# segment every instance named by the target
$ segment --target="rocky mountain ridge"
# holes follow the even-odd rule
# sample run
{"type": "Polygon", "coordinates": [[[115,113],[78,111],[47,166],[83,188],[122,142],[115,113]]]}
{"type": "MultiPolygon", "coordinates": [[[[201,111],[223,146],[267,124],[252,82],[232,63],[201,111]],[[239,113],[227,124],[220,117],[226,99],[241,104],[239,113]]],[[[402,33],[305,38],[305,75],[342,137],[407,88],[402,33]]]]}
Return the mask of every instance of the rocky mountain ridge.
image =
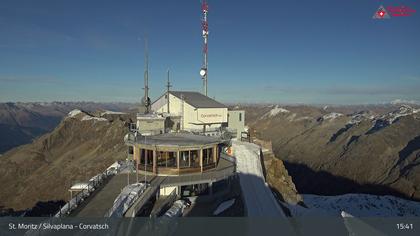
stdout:
{"type": "Polygon", "coordinates": [[[79,110],[74,110],[67,115],[53,131],[36,139],[30,144],[20,146],[9,151],[0,158],[0,174],[2,178],[0,185],[2,192],[0,196],[0,206],[17,210],[22,210],[33,207],[37,202],[59,201],[68,200],[69,196],[68,188],[76,182],[82,182],[102,171],[116,160],[126,159],[126,147],[122,139],[128,130],[128,123],[133,121],[129,114],[109,114],[97,115],[79,110]]]}
{"type": "Polygon", "coordinates": [[[349,193],[391,194],[412,199],[420,199],[420,127],[420,115],[418,107],[410,105],[382,106],[378,108],[359,107],[363,109],[336,108],[329,107],[325,109],[307,106],[254,106],[250,108],[245,107],[247,114],[246,120],[253,136],[272,141],[275,155],[284,162],[295,183],[299,193],[306,193],[324,195],[335,195],[349,193]],[[279,112],[271,116],[272,112],[281,109],[290,112],[279,112]]]}
{"type": "Polygon", "coordinates": [[[14,103],[8,102],[10,103],[0,103],[0,155],[11,149],[20,145],[30,143],[33,139],[51,131],[58,125],[63,117],[70,111],[74,109],[81,109],[88,112],[91,112],[99,110],[126,111],[134,110],[135,104],[123,103],[105,103],[83,102],[36,102],[24,103],[20,102],[14,103]]]}

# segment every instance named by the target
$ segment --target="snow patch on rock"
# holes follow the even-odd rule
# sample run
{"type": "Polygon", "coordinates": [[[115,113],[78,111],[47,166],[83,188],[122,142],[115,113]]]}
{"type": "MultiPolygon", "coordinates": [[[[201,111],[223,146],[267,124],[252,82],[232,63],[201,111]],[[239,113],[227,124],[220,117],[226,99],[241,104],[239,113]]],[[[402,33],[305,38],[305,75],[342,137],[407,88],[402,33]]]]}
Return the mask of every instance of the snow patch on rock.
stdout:
{"type": "Polygon", "coordinates": [[[415,109],[407,105],[402,105],[398,110],[394,111],[380,117],[381,119],[388,120],[389,124],[391,124],[393,123],[400,117],[411,115],[419,112],[420,110],[420,109],[415,109]]]}
{"type": "Polygon", "coordinates": [[[341,113],[334,112],[327,114],[322,117],[324,121],[325,120],[333,120],[339,117],[343,116],[343,114],[341,113]]]}
{"type": "Polygon", "coordinates": [[[352,115],[350,120],[349,120],[347,124],[352,124],[350,125],[358,124],[365,120],[374,120],[375,118],[375,116],[369,112],[365,111],[361,111],[361,112],[356,113],[352,115]]]}
{"type": "Polygon", "coordinates": [[[82,113],[82,111],[78,109],[75,109],[73,110],[68,113],[68,117],[73,117],[81,113],[82,113]]]}
{"type": "Polygon", "coordinates": [[[86,115],[80,120],[84,121],[88,121],[90,120],[97,121],[109,121],[105,118],[97,117],[86,115]]]}
{"type": "Polygon", "coordinates": [[[407,105],[402,105],[399,109],[381,116],[379,118],[375,119],[372,126],[367,132],[367,134],[371,134],[376,132],[394,123],[401,117],[403,117],[416,114],[420,111],[420,109],[415,109],[407,105]]]}

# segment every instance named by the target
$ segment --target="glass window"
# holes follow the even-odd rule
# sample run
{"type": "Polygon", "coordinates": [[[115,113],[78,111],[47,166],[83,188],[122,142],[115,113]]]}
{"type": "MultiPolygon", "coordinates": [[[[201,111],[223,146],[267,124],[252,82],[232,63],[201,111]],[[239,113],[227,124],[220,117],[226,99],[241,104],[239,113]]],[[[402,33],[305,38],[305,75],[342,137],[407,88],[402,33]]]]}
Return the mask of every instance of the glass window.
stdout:
{"type": "Polygon", "coordinates": [[[176,154],[175,152],[168,152],[158,151],[157,154],[157,166],[160,167],[168,167],[175,168],[177,167],[176,154]]]}
{"type": "Polygon", "coordinates": [[[213,148],[206,148],[208,149],[203,149],[203,164],[205,167],[205,165],[213,163],[213,148]]]}
{"type": "Polygon", "coordinates": [[[146,150],[142,149],[141,152],[141,159],[140,163],[143,164],[144,164],[144,163],[145,158],[147,161],[147,165],[152,165],[153,163],[153,151],[151,150],[146,150]],[[147,154],[147,158],[146,159],[146,154],[147,154]]]}
{"type": "Polygon", "coordinates": [[[145,160],[145,150],[144,149],[140,149],[140,164],[143,164],[144,166],[145,160]]]}
{"type": "Polygon", "coordinates": [[[177,168],[177,161],[176,154],[178,153],[174,152],[168,152],[167,167],[177,168]]]}
{"type": "Polygon", "coordinates": [[[179,160],[180,166],[178,167],[182,168],[185,168],[190,166],[190,155],[189,151],[180,151],[180,156],[179,160]]]}
{"type": "Polygon", "coordinates": [[[199,150],[194,150],[190,151],[191,155],[191,162],[190,166],[193,167],[200,167],[200,161],[199,154],[199,150]]]}

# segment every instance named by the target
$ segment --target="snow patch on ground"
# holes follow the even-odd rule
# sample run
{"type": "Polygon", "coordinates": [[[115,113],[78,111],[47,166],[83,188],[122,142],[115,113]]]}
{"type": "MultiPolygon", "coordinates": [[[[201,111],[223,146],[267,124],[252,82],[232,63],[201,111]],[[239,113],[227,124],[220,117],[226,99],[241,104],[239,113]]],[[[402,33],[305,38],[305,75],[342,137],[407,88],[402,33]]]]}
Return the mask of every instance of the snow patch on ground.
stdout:
{"type": "Polygon", "coordinates": [[[82,113],[82,111],[78,109],[75,109],[73,110],[68,113],[68,117],[73,117],[81,113],[82,113]]]}
{"type": "Polygon", "coordinates": [[[235,199],[232,199],[221,203],[213,213],[213,215],[218,215],[228,209],[235,203],[235,199]]]}
{"type": "Polygon", "coordinates": [[[343,114],[341,113],[332,112],[332,113],[327,114],[322,117],[324,121],[325,120],[333,120],[339,117],[343,116],[343,114]]]}
{"type": "Polygon", "coordinates": [[[322,216],[341,216],[343,211],[350,215],[357,217],[416,217],[420,216],[420,203],[399,198],[392,196],[381,196],[366,194],[348,194],[336,196],[322,196],[307,194],[302,194],[305,205],[309,208],[305,208],[300,206],[288,206],[291,211],[293,216],[313,216],[317,215],[322,216]]]}

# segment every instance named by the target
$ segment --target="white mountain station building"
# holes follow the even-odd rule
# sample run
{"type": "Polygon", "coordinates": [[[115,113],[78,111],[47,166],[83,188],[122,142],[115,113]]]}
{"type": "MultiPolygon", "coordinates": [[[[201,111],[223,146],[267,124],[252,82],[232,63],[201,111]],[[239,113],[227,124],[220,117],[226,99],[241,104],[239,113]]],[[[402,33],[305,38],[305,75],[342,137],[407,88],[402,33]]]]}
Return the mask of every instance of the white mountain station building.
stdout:
{"type": "Polygon", "coordinates": [[[163,117],[170,117],[171,122],[173,122],[171,130],[184,130],[208,133],[215,132],[223,128],[230,128],[238,137],[243,130],[244,124],[244,111],[228,111],[228,107],[225,105],[217,101],[198,92],[186,91],[168,91],[151,104],[152,111],[156,114],[162,114],[163,117]],[[232,116],[238,116],[236,120],[229,117],[231,112],[232,112],[232,116]]]}

